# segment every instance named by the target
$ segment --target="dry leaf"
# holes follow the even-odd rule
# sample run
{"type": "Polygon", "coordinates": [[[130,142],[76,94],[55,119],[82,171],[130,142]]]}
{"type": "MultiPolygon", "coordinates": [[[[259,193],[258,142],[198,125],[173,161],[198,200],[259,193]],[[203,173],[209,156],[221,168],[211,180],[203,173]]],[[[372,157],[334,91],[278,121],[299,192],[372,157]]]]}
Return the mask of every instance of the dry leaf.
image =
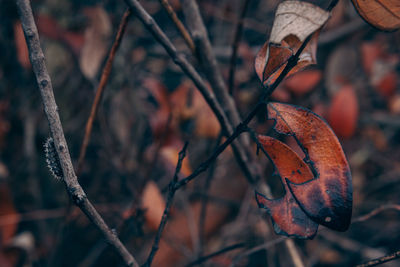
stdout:
{"type": "Polygon", "coordinates": [[[21,23],[20,22],[16,22],[15,24],[14,22],[14,38],[16,47],[17,57],[18,60],[22,67],[26,69],[32,68],[31,67],[31,65],[29,57],[28,49],[26,43],[21,23]]]}
{"type": "Polygon", "coordinates": [[[165,201],[157,185],[153,181],[149,181],[144,188],[142,194],[142,205],[145,210],[145,214],[144,214],[148,227],[153,230],[157,230],[161,221],[162,216],[165,208],[165,201]]]}
{"type": "Polygon", "coordinates": [[[296,95],[300,96],[305,94],[309,92],[316,87],[316,86],[320,81],[322,77],[322,74],[320,70],[304,70],[306,71],[299,72],[290,77],[285,81],[284,85],[288,90],[296,95]]]}
{"type": "Polygon", "coordinates": [[[95,78],[107,52],[109,40],[112,32],[111,26],[111,22],[109,17],[105,10],[101,7],[93,7],[91,8],[86,8],[84,12],[87,16],[89,20],[89,25],[86,29],[84,35],[84,43],[79,60],[80,67],[82,72],[86,78],[91,79],[95,78]]]}
{"type": "Polygon", "coordinates": [[[373,66],[377,59],[378,59],[382,56],[384,52],[383,53],[382,43],[378,42],[366,42],[361,45],[361,52],[362,58],[361,56],[363,67],[367,74],[371,74],[372,70],[373,70],[373,66]]]}
{"type": "Polygon", "coordinates": [[[182,122],[189,119],[195,119],[195,127],[194,134],[201,137],[211,138],[215,138],[219,135],[220,131],[220,125],[216,117],[198,90],[194,90],[192,83],[188,81],[185,81],[180,84],[180,86],[171,94],[169,99],[172,113],[173,122],[182,122]]]}
{"type": "Polygon", "coordinates": [[[283,1],[278,7],[275,15],[275,19],[270,37],[270,43],[279,44],[286,38],[291,35],[295,35],[302,44],[307,37],[315,32],[325,24],[329,17],[330,13],[310,3],[298,1],[283,1]]]}
{"type": "Polygon", "coordinates": [[[331,105],[329,111],[328,120],[330,125],[334,131],[339,137],[346,138],[350,138],[354,133],[356,129],[357,125],[359,110],[358,102],[357,97],[352,86],[346,85],[340,89],[334,97],[331,105]]]}
{"type": "Polygon", "coordinates": [[[311,64],[316,64],[316,54],[317,40],[319,31],[329,18],[330,13],[325,11],[318,7],[306,2],[294,1],[285,1],[278,6],[273,27],[270,36],[269,42],[266,42],[257,55],[255,65],[257,74],[262,82],[266,85],[270,85],[275,81],[286,65],[289,58],[294,55],[308,36],[313,35],[313,37],[299,56],[298,64],[288,73],[288,76],[302,69],[311,64]]]}
{"type": "Polygon", "coordinates": [[[389,102],[389,109],[392,114],[400,114],[400,94],[397,94],[392,97],[389,102]]]}
{"type": "Polygon", "coordinates": [[[293,150],[283,143],[273,138],[266,136],[259,136],[258,139],[268,154],[275,167],[277,173],[281,179],[283,185],[286,192],[284,196],[278,199],[270,199],[256,192],[256,199],[260,208],[265,208],[270,215],[273,223],[275,232],[280,235],[293,236],[300,238],[313,238],[316,233],[318,228],[318,224],[314,223],[302,210],[293,197],[288,187],[286,180],[287,179],[295,183],[303,183],[313,178],[313,174],[307,165],[293,150]]]}
{"type": "Polygon", "coordinates": [[[0,247],[10,242],[14,236],[17,230],[18,224],[19,215],[15,209],[11,193],[6,183],[0,181],[0,217],[7,216],[9,222],[4,224],[0,225],[0,247]]]}
{"type": "Polygon", "coordinates": [[[357,11],[363,19],[375,27],[382,30],[390,31],[395,30],[400,28],[400,2],[397,0],[351,0],[357,11]]]}
{"type": "Polygon", "coordinates": [[[269,118],[275,120],[275,130],[283,134],[292,135],[296,140],[307,156],[305,160],[311,167],[316,175],[314,179],[300,184],[294,183],[288,180],[288,187],[298,203],[305,213],[315,222],[335,230],[342,231],[347,230],[350,224],[352,209],[352,186],[350,169],[340,143],[334,133],[323,119],[310,111],[301,107],[278,103],[268,103],[268,112],[269,118]]]}
{"type": "Polygon", "coordinates": [[[390,98],[392,97],[395,92],[397,88],[397,84],[398,78],[397,73],[394,71],[389,71],[383,78],[377,83],[376,87],[383,96],[389,99],[390,98]]]}
{"type": "MultiPolygon", "coordinates": [[[[179,149],[174,146],[165,146],[160,149],[160,153],[163,157],[163,158],[167,160],[169,164],[170,164],[175,167],[178,161],[180,149],[179,149]]],[[[192,169],[190,165],[189,161],[187,157],[185,157],[182,162],[181,170],[180,173],[185,176],[187,176],[191,174],[192,173],[192,169]]],[[[182,147],[182,146],[183,145],[179,146],[182,147]]]]}

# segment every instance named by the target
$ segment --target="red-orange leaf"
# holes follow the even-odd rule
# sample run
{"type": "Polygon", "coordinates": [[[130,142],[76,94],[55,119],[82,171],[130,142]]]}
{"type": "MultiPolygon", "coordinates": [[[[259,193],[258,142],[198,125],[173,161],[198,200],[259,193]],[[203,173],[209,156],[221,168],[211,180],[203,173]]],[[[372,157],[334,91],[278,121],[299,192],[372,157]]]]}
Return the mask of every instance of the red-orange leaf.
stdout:
{"type": "Polygon", "coordinates": [[[303,108],[291,105],[276,103],[270,103],[268,106],[268,113],[270,118],[275,120],[275,130],[281,133],[294,136],[299,145],[307,156],[306,161],[315,170],[316,177],[312,180],[301,183],[296,183],[288,180],[288,186],[300,206],[311,219],[318,223],[335,230],[342,231],[347,230],[350,224],[352,209],[352,189],[350,169],[343,151],[339,142],[334,133],[324,120],[312,112],[303,108]]]}
{"type": "Polygon", "coordinates": [[[388,31],[395,30],[400,28],[400,2],[397,0],[352,0],[353,3],[360,16],[375,27],[379,29],[388,31]]]}
{"type": "Polygon", "coordinates": [[[286,80],[284,84],[285,86],[288,90],[296,95],[300,96],[305,94],[311,91],[320,81],[322,77],[322,74],[320,70],[307,70],[297,73],[286,80]]]}
{"type": "Polygon", "coordinates": [[[340,137],[345,138],[352,137],[356,129],[359,109],[357,97],[352,86],[346,85],[337,92],[332,101],[329,111],[328,120],[335,133],[340,137]]]}
{"type": "Polygon", "coordinates": [[[256,191],[256,199],[259,207],[266,209],[271,216],[275,232],[278,234],[303,238],[312,238],[316,233],[319,225],[312,221],[303,211],[293,197],[289,190],[286,180],[287,179],[295,183],[302,183],[312,179],[313,175],[307,164],[290,148],[283,143],[273,138],[266,136],[259,136],[258,139],[265,149],[274,165],[277,172],[281,179],[286,192],[283,197],[276,199],[269,199],[256,191]]]}

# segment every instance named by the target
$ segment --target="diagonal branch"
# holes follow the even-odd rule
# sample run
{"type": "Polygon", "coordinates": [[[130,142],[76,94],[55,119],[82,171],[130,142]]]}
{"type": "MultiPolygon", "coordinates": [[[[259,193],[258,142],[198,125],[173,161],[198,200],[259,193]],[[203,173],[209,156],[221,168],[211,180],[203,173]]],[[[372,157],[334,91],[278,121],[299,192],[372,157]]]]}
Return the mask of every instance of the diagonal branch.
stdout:
{"type": "Polygon", "coordinates": [[[393,253],[376,259],[371,260],[362,264],[355,266],[358,267],[365,267],[376,266],[384,263],[387,262],[400,258],[400,251],[397,251],[393,253]]]}
{"type": "Polygon", "coordinates": [[[178,175],[181,169],[182,165],[182,163],[186,155],[186,152],[188,144],[187,141],[179,154],[178,160],[173,178],[169,185],[169,189],[166,204],[161,220],[152,248],[144,266],[146,266],[150,267],[154,258],[155,255],[159,247],[159,243],[161,239],[162,234],[168,219],[171,206],[177,189],[175,186],[178,180],[178,175]]]}
{"type": "Polygon", "coordinates": [[[244,2],[242,6],[241,7],[241,11],[240,16],[237,21],[235,29],[234,38],[232,45],[232,50],[230,60],[229,69],[228,86],[230,95],[232,95],[233,94],[235,79],[236,64],[238,48],[242,34],[243,30],[244,18],[246,14],[247,10],[249,6],[250,0],[244,0],[244,2]]]}
{"type": "Polygon", "coordinates": [[[97,89],[94,101],[91,108],[90,115],[87,121],[85,128],[85,132],[84,137],[80,151],[77,167],[77,171],[78,175],[80,174],[86,153],[87,147],[89,143],[93,125],[99,106],[101,102],[104,91],[110,75],[113,62],[117,49],[118,49],[125,31],[125,29],[131,13],[129,9],[127,9],[124,14],[119,25],[117,33],[113,44],[110,51],[105,65],[102,74],[99,85],[97,89]]]}
{"type": "MultiPolygon", "coordinates": [[[[212,89],[215,94],[217,99],[223,108],[232,124],[236,125],[240,123],[240,116],[233,99],[229,94],[228,90],[219,67],[208,36],[207,31],[200,13],[199,8],[195,0],[183,0],[183,5],[182,5],[188,27],[192,35],[195,42],[198,55],[199,55],[201,64],[205,74],[211,85],[212,89]]],[[[242,140],[244,145],[248,145],[250,140],[246,139],[242,140]]]]}
{"type": "Polygon", "coordinates": [[[48,73],[43,52],[40,46],[39,37],[29,0],[18,0],[17,5],[30,56],[30,60],[34,71],[43,102],[45,113],[49,123],[49,127],[54,141],[56,151],[62,168],[63,178],[67,191],[73,201],[97,227],[102,233],[107,242],[112,246],[121,257],[126,265],[131,266],[138,266],[136,261],[121,242],[117,236],[106,224],[103,219],[88,199],[82,188],[78,182],[77,177],[74,171],[58,112],[57,104],[56,104],[50,77],[48,73]]]}
{"type": "Polygon", "coordinates": [[[195,45],[190,35],[181,21],[177,16],[174,10],[167,0],[159,0],[159,1],[168,14],[171,19],[174,23],[176,27],[190,49],[193,54],[195,54],[196,50],[195,45]]]}
{"type": "MultiPolygon", "coordinates": [[[[152,34],[155,38],[164,48],[173,60],[193,82],[196,86],[216,116],[222,128],[224,135],[228,136],[233,133],[233,127],[226,115],[223,109],[217,100],[214,94],[208,90],[206,83],[195,69],[187,60],[183,55],[178,53],[175,47],[158,25],[137,0],[125,0],[125,1],[132,11],[152,34]]],[[[232,143],[232,145],[237,160],[242,170],[245,174],[247,179],[252,183],[257,180],[259,176],[249,159],[246,152],[242,146],[236,142],[232,143]]]]}

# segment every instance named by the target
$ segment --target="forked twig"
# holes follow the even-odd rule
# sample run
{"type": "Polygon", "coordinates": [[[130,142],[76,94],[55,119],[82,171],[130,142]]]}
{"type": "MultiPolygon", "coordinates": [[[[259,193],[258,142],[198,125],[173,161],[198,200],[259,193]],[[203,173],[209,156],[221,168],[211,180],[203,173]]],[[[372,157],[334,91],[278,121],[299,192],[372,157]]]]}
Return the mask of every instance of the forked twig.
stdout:
{"type": "Polygon", "coordinates": [[[99,85],[97,89],[93,104],[92,105],[89,117],[86,124],[84,138],[82,143],[78,160],[77,169],[78,176],[81,173],[82,167],[90,139],[91,134],[94,121],[103,96],[104,90],[108,81],[111,72],[112,66],[116,52],[119,47],[125,31],[131,12],[129,8],[128,8],[123,15],[120,23],[118,29],[114,42],[111,48],[105,65],[103,70],[99,85]]]}
{"type": "Polygon", "coordinates": [[[151,266],[152,262],[157,251],[159,247],[159,243],[168,218],[170,210],[173,200],[175,194],[177,190],[175,186],[178,180],[178,175],[181,169],[182,165],[182,163],[186,155],[186,150],[188,145],[187,141],[179,154],[178,160],[173,178],[169,185],[169,189],[166,204],[157,233],[153,243],[153,245],[148,257],[144,266],[151,266]]]}
{"type": "MultiPolygon", "coordinates": [[[[222,107],[213,93],[209,91],[207,85],[200,75],[182,54],[178,53],[175,47],[170,40],[161,29],[155,21],[146,11],[140,3],[136,0],[125,0],[125,1],[132,11],[139,19],[156,39],[164,48],[173,60],[193,82],[198,89],[213,112],[221,125],[221,127],[225,136],[230,136],[233,132],[233,127],[222,107]]],[[[236,142],[234,143],[230,142],[234,151],[236,159],[247,179],[252,183],[259,177],[252,167],[245,150],[241,145],[236,142]]]]}
{"type": "Polygon", "coordinates": [[[29,53],[30,59],[40,92],[44,107],[45,113],[49,123],[49,127],[54,141],[56,152],[58,156],[62,170],[64,182],[68,193],[73,201],[97,227],[101,232],[106,240],[116,251],[121,257],[126,265],[131,266],[139,266],[134,258],[128,251],[116,235],[106,224],[101,216],[88,199],[85,193],[79,183],[75,174],[59,115],[57,105],[55,101],[51,80],[46,67],[44,54],[40,46],[39,37],[29,0],[17,0],[17,6],[29,53]]]}

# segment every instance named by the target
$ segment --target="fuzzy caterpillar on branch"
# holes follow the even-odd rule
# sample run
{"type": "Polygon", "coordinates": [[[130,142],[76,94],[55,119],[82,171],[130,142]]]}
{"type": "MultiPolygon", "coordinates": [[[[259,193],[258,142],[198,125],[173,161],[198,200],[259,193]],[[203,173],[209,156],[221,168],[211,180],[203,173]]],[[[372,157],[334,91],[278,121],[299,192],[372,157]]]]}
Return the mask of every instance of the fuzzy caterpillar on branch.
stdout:
{"type": "Polygon", "coordinates": [[[54,141],[52,137],[48,137],[48,138],[44,144],[44,149],[46,160],[47,166],[49,169],[53,177],[57,179],[57,180],[61,180],[63,178],[63,174],[59,158],[57,153],[55,147],[54,141]]]}

